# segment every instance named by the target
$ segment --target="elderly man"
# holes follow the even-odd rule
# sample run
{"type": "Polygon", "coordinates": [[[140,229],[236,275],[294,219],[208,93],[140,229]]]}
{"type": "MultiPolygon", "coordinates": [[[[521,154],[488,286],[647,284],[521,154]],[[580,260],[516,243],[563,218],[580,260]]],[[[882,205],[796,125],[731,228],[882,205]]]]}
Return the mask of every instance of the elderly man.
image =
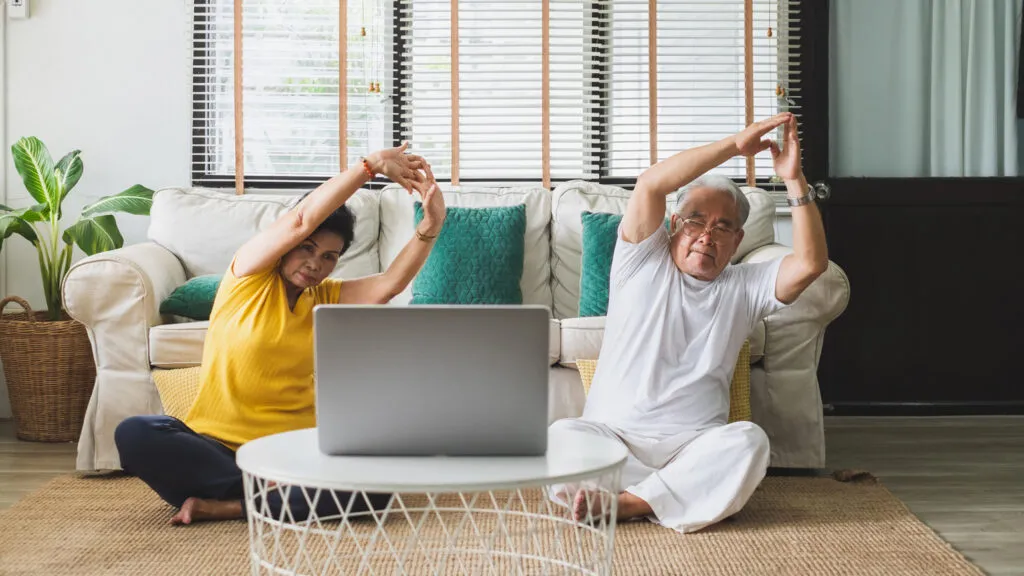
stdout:
{"type": "MultiPolygon", "coordinates": [[[[827,250],[821,218],[802,172],[796,118],[786,113],[757,123],[726,139],[676,154],[646,170],[638,180],[619,229],[611,271],[609,308],[600,359],[582,417],[556,421],[551,428],[581,431],[614,439],[629,449],[617,505],[618,519],[644,518],[681,532],[695,532],[740,511],[765,475],[769,460],[769,441],[763,430],[751,422],[727,423],[730,383],[739,351],[758,320],[791,303],[827,268],[827,250]],[[733,156],[751,156],[767,150],[773,155],[775,173],[785,181],[792,210],[794,252],[764,263],[728,265],[742,239],[750,204],[730,178],[703,175],[733,156]],[[666,195],[683,187],[668,231],[663,227],[666,195]],[[784,125],[783,148],[763,136],[784,125]]],[[[600,502],[583,488],[566,486],[554,490],[551,497],[570,507],[578,520],[600,513],[600,502]]]]}

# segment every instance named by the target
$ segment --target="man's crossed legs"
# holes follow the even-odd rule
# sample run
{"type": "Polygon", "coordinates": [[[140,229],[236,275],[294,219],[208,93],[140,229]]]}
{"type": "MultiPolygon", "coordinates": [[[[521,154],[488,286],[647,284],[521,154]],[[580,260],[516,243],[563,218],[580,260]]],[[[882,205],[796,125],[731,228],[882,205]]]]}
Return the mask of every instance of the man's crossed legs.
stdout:
{"type": "MultiPolygon", "coordinates": [[[[659,440],[632,434],[603,424],[572,418],[557,421],[551,425],[551,430],[572,430],[598,435],[618,441],[627,447],[629,455],[622,471],[622,486],[626,487],[618,496],[617,518],[621,521],[636,517],[646,517],[651,521],[684,533],[694,532],[720,521],[740,511],[766,474],[769,458],[769,441],[763,430],[751,422],[737,422],[699,432],[689,432],[659,440]]],[[[597,513],[600,508],[598,500],[589,498],[580,486],[557,486],[552,488],[550,495],[555,502],[572,508],[577,518],[597,513]]]]}

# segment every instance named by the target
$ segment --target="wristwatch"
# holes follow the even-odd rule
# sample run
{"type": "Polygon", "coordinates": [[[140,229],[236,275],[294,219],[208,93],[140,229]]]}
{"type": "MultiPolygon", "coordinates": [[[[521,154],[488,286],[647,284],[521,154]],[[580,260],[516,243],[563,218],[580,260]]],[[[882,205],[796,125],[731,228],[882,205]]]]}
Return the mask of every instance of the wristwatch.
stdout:
{"type": "Polygon", "coordinates": [[[815,190],[812,185],[808,184],[807,187],[807,194],[801,197],[794,198],[790,197],[787,197],[787,205],[793,207],[809,204],[815,200],[817,195],[815,190]]]}

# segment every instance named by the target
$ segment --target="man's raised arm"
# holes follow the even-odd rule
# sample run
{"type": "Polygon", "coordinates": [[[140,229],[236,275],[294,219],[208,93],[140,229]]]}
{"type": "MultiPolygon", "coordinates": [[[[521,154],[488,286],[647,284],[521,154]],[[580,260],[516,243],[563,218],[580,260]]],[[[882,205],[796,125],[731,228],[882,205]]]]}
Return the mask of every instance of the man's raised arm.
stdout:
{"type": "MultiPolygon", "coordinates": [[[[827,245],[821,215],[815,203],[811,201],[792,207],[793,253],[784,257],[776,280],[775,293],[777,300],[788,304],[794,302],[805,289],[826,270],[828,263],[827,245]]],[[[794,199],[807,197],[809,190],[801,165],[800,148],[796,118],[792,117],[786,123],[782,150],[773,142],[770,146],[776,174],[785,182],[788,197],[794,199]]]]}
{"type": "Polygon", "coordinates": [[[761,140],[764,135],[792,118],[792,113],[783,113],[766,120],[752,124],[739,133],[716,142],[682,151],[648,168],[638,179],[622,222],[623,239],[634,244],[643,241],[662,225],[665,216],[666,196],[736,155],[751,156],[770,148],[771,140],[761,140]]]}

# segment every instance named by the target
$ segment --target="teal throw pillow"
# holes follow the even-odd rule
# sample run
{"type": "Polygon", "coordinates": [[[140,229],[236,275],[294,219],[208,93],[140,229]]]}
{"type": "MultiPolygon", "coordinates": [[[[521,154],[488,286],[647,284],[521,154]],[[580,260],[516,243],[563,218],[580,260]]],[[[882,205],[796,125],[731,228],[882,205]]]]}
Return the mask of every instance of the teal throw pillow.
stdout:
{"type": "MultiPolygon", "coordinates": [[[[607,213],[583,211],[581,215],[582,225],[582,253],[579,308],[579,317],[605,316],[608,310],[610,273],[618,231],[623,215],[607,213]]],[[[670,227],[670,219],[665,219],[666,228],[670,227]]]]}
{"type": "MultiPolygon", "coordinates": [[[[521,280],[524,266],[524,239],[526,227],[526,205],[510,206],[473,208],[447,207],[444,225],[426,262],[414,281],[411,304],[522,304],[521,280]]],[[[415,202],[415,224],[419,224],[423,217],[422,203],[415,202]]]]}
{"type": "Polygon", "coordinates": [[[222,276],[217,274],[196,276],[177,288],[160,305],[160,313],[184,317],[194,320],[208,320],[211,312],[212,308],[222,276]]]}

